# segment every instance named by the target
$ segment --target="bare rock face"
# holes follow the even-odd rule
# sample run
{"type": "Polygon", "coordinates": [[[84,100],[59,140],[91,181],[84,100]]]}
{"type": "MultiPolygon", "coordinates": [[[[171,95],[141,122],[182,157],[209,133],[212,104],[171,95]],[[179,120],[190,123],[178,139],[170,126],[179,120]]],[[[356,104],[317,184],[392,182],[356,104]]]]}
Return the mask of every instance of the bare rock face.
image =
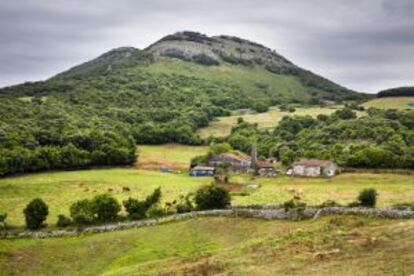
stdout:
{"type": "Polygon", "coordinates": [[[265,46],[243,39],[231,36],[215,36],[211,37],[195,32],[180,32],[175,34],[167,36],[163,38],[147,48],[146,51],[152,54],[156,59],[169,58],[176,58],[188,61],[193,61],[207,65],[218,65],[224,63],[249,65],[276,66],[289,68],[297,67],[280,55],[265,46]]]}

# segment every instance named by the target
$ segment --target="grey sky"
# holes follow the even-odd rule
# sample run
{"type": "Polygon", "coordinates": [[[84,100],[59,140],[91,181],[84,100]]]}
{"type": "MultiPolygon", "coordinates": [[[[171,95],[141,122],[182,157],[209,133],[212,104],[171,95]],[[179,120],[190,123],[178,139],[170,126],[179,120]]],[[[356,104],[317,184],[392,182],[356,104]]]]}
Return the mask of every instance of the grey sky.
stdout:
{"type": "Polygon", "coordinates": [[[118,0],[114,1],[94,0],[85,1],[75,0],[39,0],[35,1],[13,0],[0,0],[0,86],[45,79],[68,68],[93,58],[112,48],[123,46],[145,47],[162,37],[177,31],[188,30],[198,31],[210,35],[225,34],[239,36],[268,46],[300,66],[320,74],[349,88],[360,91],[373,92],[395,86],[414,85],[414,1],[408,0],[263,0],[225,0],[118,0]]]}

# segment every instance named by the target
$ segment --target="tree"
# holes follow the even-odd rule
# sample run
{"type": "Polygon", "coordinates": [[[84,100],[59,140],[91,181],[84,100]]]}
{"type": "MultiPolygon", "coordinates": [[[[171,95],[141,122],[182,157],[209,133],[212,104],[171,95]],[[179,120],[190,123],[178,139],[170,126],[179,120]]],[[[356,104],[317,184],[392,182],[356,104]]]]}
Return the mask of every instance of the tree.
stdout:
{"type": "Polygon", "coordinates": [[[98,220],[103,222],[115,220],[117,217],[118,212],[121,210],[121,206],[115,198],[107,194],[102,194],[104,195],[96,195],[92,201],[92,209],[94,214],[98,220]]]}
{"type": "Polygon", "coordinates": [[[339,110],[335,111],[334,115],[343,120],[347,120],[354,119],[357,117],[355,112],[350,109],[351,108],[346,108],[339,110]]]}
{"type": "Polygon", "coordinates": [[[23,212],[24,212],[26,223],[27,228],[33,230],[39,229],[49,214],[48,207],[45,202],[41,199],[40,198],[36,198],[31,201],[26,207],[23,212]]]}
{"type": "Polygon", "coordinates": [[[365,189],[361,191],[358,197],[358,199],[360,203],[361,206],[368,207],[375,207],[376,203],[377,196],[378,194],[375,189],[371,188],[367,189],[365,189]]]}
{"type": "Polygon", "coordinates": [[[201,210],[216,209],[221,209],[225,208],[230,205],[231,197],[229,192],[225,188],[214,185],[209,185],[211,186],[206,186],[201,188],[197,191],[195,196],[195,200],[197,207],[197,209],[201,210]]]}
{"type": "Polygon", "coordinates": [[[78,224],[88,224],[93,222],[95,218],[94,214],[91,200],[87,199],[77,201],[71,205],[70,210],[70,214],[74,222],[78,224]]]}

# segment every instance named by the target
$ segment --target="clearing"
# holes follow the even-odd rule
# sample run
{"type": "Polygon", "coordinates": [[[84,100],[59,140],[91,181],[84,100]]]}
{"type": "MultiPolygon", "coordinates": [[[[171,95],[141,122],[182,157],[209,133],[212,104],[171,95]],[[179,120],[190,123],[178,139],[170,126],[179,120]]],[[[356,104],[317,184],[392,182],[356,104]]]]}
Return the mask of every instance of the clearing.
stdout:
{"type": "Polygon", "coordinates": [[[139,169],[143,169],[158,170],[163,167],[168,167],[175,170],[184,170],[188,169],[190,165],[190,161],[193,157],[206,154],[209,148],[205,146],[192,146],[176,144],[166,144],[164,145],[142,145],[138,146],[138,152],[139,156],[137,166],[139,169]]]}
{"type": "Polygon", "coordinates": [[[377,98],[367,102],[362,105],[366,108],[372,107],[386,109],[398,109],[402,110],[407,109],[414,109],[414,97],[385,97],[381,98],[377,98]]]}
{"type": "Polygon", "coordinates": [[[317,220],[297,221],[268,221],[256,219],[215,217],[200,218],[143,228],[66,238],[0,240],[0,270],[2,275],[168,275],[288,275],[409,275],[414,272],[414,220],[388,220],[351,216],[329,216],[317,220]]]}
{"type": "Polygon", "coordinates": [[[285,116],[302,115],[309,115],[315,117],[320,114],[328,115],[336,111],[336,107],[325,107],[327,108],[314,107],[310,108],[298,107],[294,113],[280,111],[278,107],[271,107],[268,112],[242,115],[235,115],[231,116],[219,117],[214,121],[210,123],[208,127],[203,128],[199,130],[200,137],[207,137],[211,136],[216,137],[224,137],[230,134],[231,129],[237,122],[237,118],[242,117],[246,122],[253,123],[258,123],[259,127],[263,129],[273,128],[276,127],[280,120],[285,116]]]}

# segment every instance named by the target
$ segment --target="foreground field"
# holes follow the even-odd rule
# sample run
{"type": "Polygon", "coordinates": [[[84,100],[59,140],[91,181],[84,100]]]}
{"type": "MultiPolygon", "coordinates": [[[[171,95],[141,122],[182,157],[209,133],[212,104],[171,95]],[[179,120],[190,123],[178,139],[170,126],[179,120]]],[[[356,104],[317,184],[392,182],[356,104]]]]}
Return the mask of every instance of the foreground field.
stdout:
{"type": "Polygon", "coordinates": [[[158,170],[163,167],[167,167],[178,170],[184,170],[188,169],[190,164],[190,160],[194,157],[200,155],[204,155],[208,151],[208,147],[202,146],[193,146],[174,144],[167,144],[165,145],[158,145],[154,146],[150,145],[140,145],[138,148],[139,160],[137,163],[137,167],[141,169],[147,169],[158,170]]]}
{"type": "Polygon", "coordinates": [[[319,108],[321,107],[313,108],[296,108],[296,111],[293,113],[280,111],[277,107],[272,107],[268,112],[255,114],[237,115],[222,117],[217,118],[217,120],[210,123],[208,127],[200,129],[199,134],[203,137],[207,137],[211,136],[218,137],[222,137],[226,136],[230,133],[231,129],[236,123],[238,118],[241,117],[246,121],[250,123],[258,123],[259,127],[263,129],[276,127],[278,123],[284,116],[301,115],[309,115],[315,117],[320,114],[328,115],[332,113],[337,109],[333,108],[319,108]]]}
{"type": "MultiPolygon", "coordinates": [[[[68,208],[74,201],[85,198],[91,198],[97,194],[110,193],[120,200],[130,197],[144,198],[156,188],[160,186],[163,194],[163,201],[170,201],[176,199],[181,195],[196,191],[200,186],[212,183],[212,178],[206,177],[191,177],[185,174],[162,173],[157,171],[140,170],[123,168],[111,169],[87,170],[82,171],[41,173],[0,179],[0,212],[8,212],[8,223],[14,225],[24,225],[24,219],[22,211],[27,203],[34,198],[40,197],[48,203],[50,211],[47,223],[51,224],[55,223],[58,214],[69,214],[68,208]],[[132,191],[126,192],[122,191],[123,187],[127,187],[132,191]]],[[[270,204],[281,203],[291,198],[288,189],[303,189],[303,198],[309,204],[318,204],[328,199],[337,201],[341,203],[348,203],[354,200],[362,188],[376,188],[379,194],[378,206],[387,206],[400,202],[410,202],[414,197],[413,175],[381,174],[368,174],[343,174],[331,179],[318,179],[294,178],[282,176],[271,179],[265,178],[257,178],[253,180],[246,176],[233,176],[230,181],[244,184],[241,195],[233,195],[232,204],[270,204]],[[255,189],[248,189],[246,184],[257,184],[261,187],[255,189]]]]}
{"type": "Polygon", "coordinates": [[[409,275],[414,272],[414,220],[386,220],[348,216],[338,216],[309,221],[269,221],[241,218],[201,218],[138,229],[68,238],[9,240],[0,240],[0,270],[2,275],[140,275],[211,275],[216,274],[259,275],[409,275]]]}
{"type": "Polygon", "coordinates": [[[414,97],[383,97],[385,98],[380,98],[374,99],[365,103],[364,106],[367,108],[372,107],[386,109],[414,109],[414,106],[408,104],[414,104],[414,97]]]}

